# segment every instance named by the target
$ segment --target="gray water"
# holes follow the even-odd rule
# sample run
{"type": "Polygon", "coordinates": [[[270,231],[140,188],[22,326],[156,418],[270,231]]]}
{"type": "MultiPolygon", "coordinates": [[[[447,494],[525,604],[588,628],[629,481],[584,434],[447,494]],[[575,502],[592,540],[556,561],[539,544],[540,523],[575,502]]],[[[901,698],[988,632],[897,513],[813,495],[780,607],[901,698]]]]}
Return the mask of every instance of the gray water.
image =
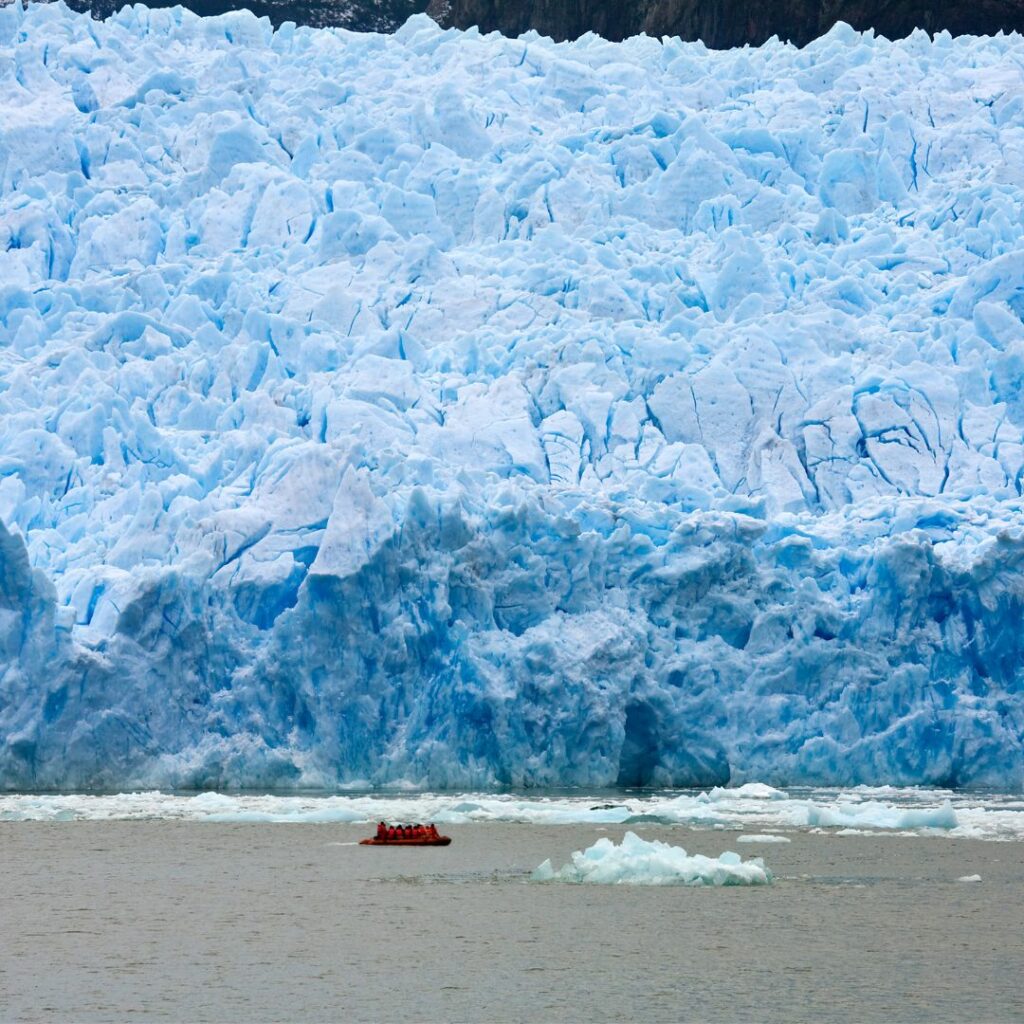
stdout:
{"type": "Polygon", "coordinates": [[[594,887],[530,883],[529,872],[548,856],[559,864],[603,834],[620,839],[622,828],[485,824],[447,828],[455,842],[447,849],[378,849],[353,846],[366,826],[135,822],[0,822],[0,1019],[7,1021],[363,1021],[1024,1021],[1020,968],[1024,958],[1024,846],[962,839],[793,834],[791,845],[736,845],[737,833],[652,827],[635,830],[713,856],[730,847],[747,856],[762,854],[777,878],[772,887],[721,889],[594,887]],[[980,885],[955,881],[977,872],[980,885]]]}

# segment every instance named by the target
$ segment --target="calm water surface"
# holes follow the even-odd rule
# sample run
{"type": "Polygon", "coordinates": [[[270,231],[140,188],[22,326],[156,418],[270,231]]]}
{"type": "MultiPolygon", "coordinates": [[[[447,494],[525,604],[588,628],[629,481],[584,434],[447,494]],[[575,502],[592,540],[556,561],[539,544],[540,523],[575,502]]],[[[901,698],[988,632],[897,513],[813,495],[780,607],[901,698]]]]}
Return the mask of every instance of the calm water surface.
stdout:
{"type": "Polygon", "coordinates": [[[603,834],[619,840],[623,828],[486,824],[445,828],[455,841],[448,849],[373,849],[350,845],[367,832],[366,826],[81,821],[77,822],[0,822],[0,1019],[7,1021],[167,1021],[376,1020],[431,1021],[1024,1021],[1020,967],[1024,960],[1024,845],[963,839],[792,834],[790,845],[736,845],[737,833],[652,827],[635,830],[712,856],[731,846],[744,856],[763,855],[778,879],[773,887],[728,889],[588,887],[529,883],[529,872],[548,856],[559,864],[603,834]],[[977,872],[980,885],[955,880],[977,872]]]}

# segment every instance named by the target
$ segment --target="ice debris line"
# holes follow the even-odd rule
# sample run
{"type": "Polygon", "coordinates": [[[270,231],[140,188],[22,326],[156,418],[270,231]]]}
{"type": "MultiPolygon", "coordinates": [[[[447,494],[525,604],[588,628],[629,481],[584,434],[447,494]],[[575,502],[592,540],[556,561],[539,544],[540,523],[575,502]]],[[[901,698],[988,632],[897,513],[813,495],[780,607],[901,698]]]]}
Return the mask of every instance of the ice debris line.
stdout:
{"type": "Polygon", "coordinates": [[[763,829],[820,832],[830,830],[839,835],[877,834],[940,836],[1011,841],[1024,839],[1024,806],[1019,795],[885,787],[803,791],[793,795],[750,782],[742,786],[683,793],[667,791],[628,795],[622,802],[594,804],[592,795],[549,796],[501,793],[376,792],[371,794],[248,794],[224,793],[174,794],[157,791],[111,794],[0,794],[0,821],[103,820],[178,820],[228,822],[355,824],[392,820],[430,820],[449,825],[512,823],[552,826],[583,824],[598,826],[674,826],[718,830],[757,830],[755,835],[740,835],[735,841],[782,841],[784,836],[764,834],[763,829]]]}
{"type": "Polygon", "coordinates": [[[642,37],[615,46],[590,36],[572,45],[441,30],[421,16],[390,37],[271,26],[244,12],[205,20],[179,9],[126,8],[103,23],[50,4],[0,9],[0,787],[367,786],[394,782],[439,788],[538,785],[897,783],[1022,785],[1024,656],[1024,41],[1015,37],[888,41],[839,27],[803,51],[781,44],[725,53],[642,37]]]}
{"type": "Polygon", "coordinates": [[[771,883],[772,877],[760,857],[744,861],[735,852],[726,852],[715,858],[699,855],[688,855],[684,849],[657,840],[647,841],[627,830],[619,846],[605,836],[586,850],[574,852],[570,862],[556,871],[547,859],[533,873],[532,880],[541,882],[560,881],[585,884],[618,884],[708,886],[762,885],[771,883]]]}

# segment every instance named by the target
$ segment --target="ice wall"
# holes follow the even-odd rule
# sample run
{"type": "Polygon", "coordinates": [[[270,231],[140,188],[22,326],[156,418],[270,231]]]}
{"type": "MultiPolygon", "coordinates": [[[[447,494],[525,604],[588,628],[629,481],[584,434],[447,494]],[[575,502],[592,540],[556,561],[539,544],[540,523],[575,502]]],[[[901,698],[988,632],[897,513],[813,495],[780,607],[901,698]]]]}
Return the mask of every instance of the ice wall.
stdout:
{"type": "Polygon", "coordinates": [[[779,44],[722,54],[674,41],[548,43],[446,31],[415,17],[394,38],[271,26],[245,13],[204,20],[183,11],[129,8],[100,24],[55,5],[0,7],[0,787],[307,786],[359,783],[445,786],[886,782],[1018,786],[1024,782],[1021,613],[1024,602],[1024,42],[1018,37],[885,41],[840,27],[802,51],[779,44]]]}

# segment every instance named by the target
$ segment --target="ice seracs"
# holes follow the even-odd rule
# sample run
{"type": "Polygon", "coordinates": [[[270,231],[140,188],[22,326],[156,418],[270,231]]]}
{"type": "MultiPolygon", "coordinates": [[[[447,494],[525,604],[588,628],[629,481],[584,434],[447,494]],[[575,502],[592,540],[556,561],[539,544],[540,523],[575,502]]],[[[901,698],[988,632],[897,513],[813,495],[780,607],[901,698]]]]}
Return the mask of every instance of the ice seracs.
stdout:
{"type": "Polygon", "coordinates": [[[839,28],[802,51],[781,44],[719,54],[671,40],[549,42],[446,31],[415,17],[392,38],[272,26],[244,12],[203,20],[183,10],[130,7],[99,23],[54,3],[0,7],[0,783],[8,788],[663,785],[912,783],[1019,787],[1023,781],[1024,509],[1022,41],[1016,37],[889,41],[839,28]]]}

